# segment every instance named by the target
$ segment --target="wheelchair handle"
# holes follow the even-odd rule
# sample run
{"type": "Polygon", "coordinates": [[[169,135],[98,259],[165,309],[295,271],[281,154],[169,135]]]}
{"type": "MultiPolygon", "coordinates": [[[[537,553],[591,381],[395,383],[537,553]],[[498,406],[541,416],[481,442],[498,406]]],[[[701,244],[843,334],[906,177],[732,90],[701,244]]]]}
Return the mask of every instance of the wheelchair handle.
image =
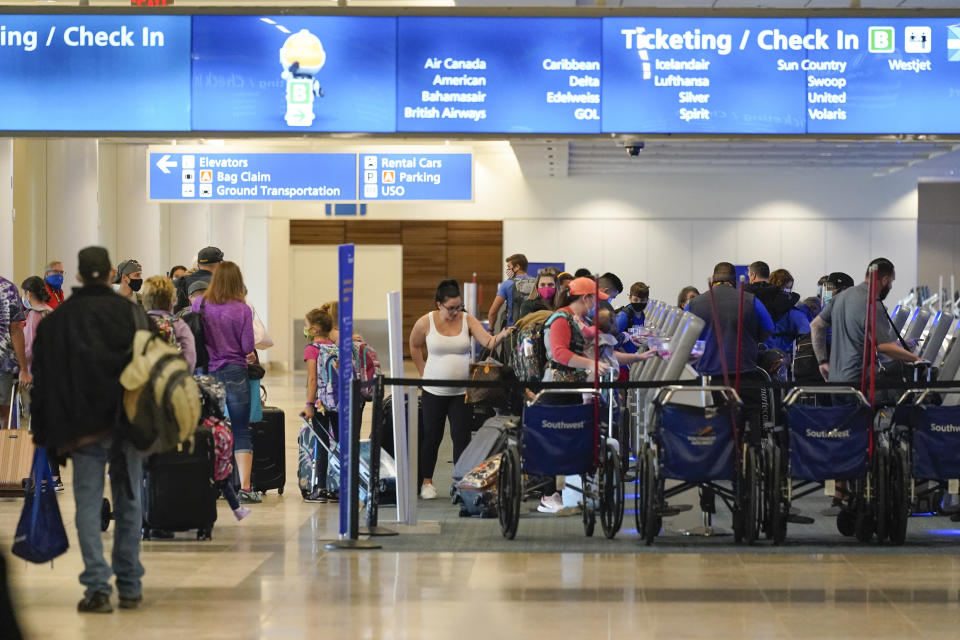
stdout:
{"type": "Polygon", "coordinates": [[[544,389],[537,393],[532,400],[527,401],[526,405],[531,406],[538,403],[543,395],[550,394],[569,394],[573,393],[578,394],[590,394],[601,395],[600,391],[591,387],[585,388],[559,389],[544,389]]]}
{"type": "Polygon", "coordinates": [[[654,398],[653,402],[662,405],[668,404],[671,398],[676,392],[689,391],[699,391],[703,392],[707,391],[724,393],[728,400],[732,400],[738,404],[742,404],[742,400],[736,390],[733,387],[718,385],[688,386],[684,385],[671,385],[669,386],[661,387],[654,398]]]}
{"type": "Polygon", "coordinates": [[[943,394],[960,394],[960,386],[957,387],[943,388],[934,389],[922,388],[907,389],[897,401],[897,405],[901,405],[905,403],[909,397],[916,394],[921,394],[913,400],[913,404],[918,405],[932,392],[935,392],[943,394]]]}
{"type": "Polygon", "coordinates": [[[789,392],[784,400],[784,406],[791,406],[796,403],[800,396],[809,394],[818,395],[832,394],[833,395],[854,395],[861,402],[863,406],[870,406],[862,392],[852,387],[823,387],[813,386],[811,387],[798,387],[793,389],[789,392]]]}

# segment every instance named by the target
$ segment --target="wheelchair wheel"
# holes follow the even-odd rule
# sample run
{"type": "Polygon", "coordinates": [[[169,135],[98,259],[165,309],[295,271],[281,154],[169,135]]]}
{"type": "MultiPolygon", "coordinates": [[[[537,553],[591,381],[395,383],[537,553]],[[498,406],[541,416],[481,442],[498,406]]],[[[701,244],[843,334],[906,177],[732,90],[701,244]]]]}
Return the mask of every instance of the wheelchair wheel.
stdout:
{"type": "Polygon", "coordinates": [[[857,520],[856,515],[851,511],[846,509],[842,509],[836,518],[836,525],[839,533],[845,537],[849,537],[854,535],[856,531],[856,524],[857,520]]]}
{"type": "Polygon", "coordinates": [[[740,510],[742,521],[742,527],[743,541],[749,545],[753,544],[757,539],[762,520],[762,481],[758,451],[755,447],[747,447],[740,494],[742,499],[740,510]]]}
{"type": "Polygon", "coordinates": [[[907,454],[905,450],[898,446],[894,446],[888,461],[888,476],[887,509],[888,527],[887,532],[889,541],[895,545],[902,545],[905,541],[908,519],[912,509],[910,497],[910,473],[907,454]]]}
{"type": "Polygon", "coordinates": [[[888,537],[889,512],[889,485],[888,470],[890,449],[886,447],[878,447],[875,452],[874,463],[872,470],[872,484],[874,491],[872,507],[877,541],[882,544],[888,537]]]}
{"type": "Polygon", "coordinates": [[[592,537],[595,531],[596,519],[596,505],[597,499],[589,497],[590,487],[592,480],[590,476],[586,474],[581,474],[582,498],[582,519],[585,537],[592,537]]]}
{"type": "Polygon", "coordinates": [[[645,474],[646,444],[637,452],[636,476],[633,481],[634,495],[634,511],[636,530],[641,537],[643,536],[645,517],[643,506],[643,486],[645,474]]]}
{"type": "Polygon", "coordinates": [[[600,473],[599,494],[599,506],[601,526],[605,536],[609,539],[614,538],[622,524],[624,512],[624,483],[620,458],[613,443],[607,443],[600,473]]]}
{"type": "Polygon", "coordinates": [[[647,449],[644,456],[642,486],[641,492],[642,496],[643,526],[638,532],[643,538],[647,545],[651,545],[661,529],[661,519],[657,513],[658,497],[658,484],[656,460],[652,450],[647,449]]]}
{"type": "Polygon", "coordinates": [[[518,446],[512,443],[505,450],[502,457],[498,481],[498,489],[497,512],[502,535],[507,539],[514,539],[518,527],[520,515],[520,507],[522,499],[522,483],[520,458],[518,446]]]}
{"type": "Polygon", "coordinates": [[[771,487],[770,516],[771,538],[776,546],[781,544],[786,540],[790,503],[787,488],[787,472],[782,451],[775,443],[772,448],[771,474],[770,489],[771,487]]]}
{"type": "Polygon", "coordinates": [[[854,534],[858,541],[862,543],[868,543],[872,538],[876,529],[876,524],[873,513],[868,509],[862,509],[856,514],[854,534]]]}

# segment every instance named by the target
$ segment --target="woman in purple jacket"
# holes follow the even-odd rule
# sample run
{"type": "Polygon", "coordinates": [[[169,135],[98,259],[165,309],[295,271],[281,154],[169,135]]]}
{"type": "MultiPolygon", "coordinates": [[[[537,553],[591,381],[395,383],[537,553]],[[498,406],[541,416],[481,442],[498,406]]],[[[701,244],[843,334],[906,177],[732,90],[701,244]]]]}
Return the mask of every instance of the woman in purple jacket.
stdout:
{"type": "Polygon", "coordinates": [[[203,315],[210,374],[226,387],[227,405],[234,437],[234,451],[241,483],[239,498],[244,503],[261,503],[259,494],[251,490],[251,472],[253,456],[252,437],[249,423],[251,398],[247,369],[249,356],[253,354],[255,348],[252,313],[245,301],[246,290],[239,267],[234,262],[225,261],[220,264],[214,273],[204,296],[193,302],[192,311],[199,311],[203,315]]]}

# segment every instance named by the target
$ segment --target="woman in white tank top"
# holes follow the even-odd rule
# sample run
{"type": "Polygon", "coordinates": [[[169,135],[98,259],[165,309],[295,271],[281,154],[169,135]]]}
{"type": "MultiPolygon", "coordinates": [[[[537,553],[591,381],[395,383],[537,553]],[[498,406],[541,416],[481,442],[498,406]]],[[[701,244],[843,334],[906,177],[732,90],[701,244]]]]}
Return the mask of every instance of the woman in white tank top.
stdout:
{"type": "MultiPolygon", "coordinates": [[[[484,347],[493,349],[513,328],[508,328],[494,336],[485,331],[480,321],[464,312],[459,286],[456,280],[443,280],[438,287],[435,298],[437,309],[420,317],[411,331],[409,342],[410,352],[421,378],[439,380],[468,380],[472,337],[484,347]]],[[[464,401],[466,388],[423,386],[419,460],[419,473],[422,483],[421,498],[432,499],[438,496],[432,480],[446,421],[449,417],[455,462],[470,441],[470,410],[464,401]]]]}

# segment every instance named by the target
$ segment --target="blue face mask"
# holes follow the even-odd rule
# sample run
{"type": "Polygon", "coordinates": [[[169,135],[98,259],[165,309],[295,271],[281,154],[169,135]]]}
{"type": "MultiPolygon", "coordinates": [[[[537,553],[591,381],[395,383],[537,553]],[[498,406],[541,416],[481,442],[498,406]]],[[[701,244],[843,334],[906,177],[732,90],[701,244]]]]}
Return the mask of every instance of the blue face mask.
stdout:
{"type": "Polygon", "coordinates": [[[826,306],[829,301],[833,298],[833,292],[824,288],[822,296],[823,306],[826,306]]]}
{"type": "Polygon", "coordinates": [[[64,278],[63,274],[52,274],[45,277],[45,282],[49,285],[56,290],[60,290],[63,284],[64,278]]]}
{"type": "Polygon", "coordinates": [[[28,310],[31,310],[32,308],[27,298],[22,296],[21,300],[24,308],[28,310]]]}

